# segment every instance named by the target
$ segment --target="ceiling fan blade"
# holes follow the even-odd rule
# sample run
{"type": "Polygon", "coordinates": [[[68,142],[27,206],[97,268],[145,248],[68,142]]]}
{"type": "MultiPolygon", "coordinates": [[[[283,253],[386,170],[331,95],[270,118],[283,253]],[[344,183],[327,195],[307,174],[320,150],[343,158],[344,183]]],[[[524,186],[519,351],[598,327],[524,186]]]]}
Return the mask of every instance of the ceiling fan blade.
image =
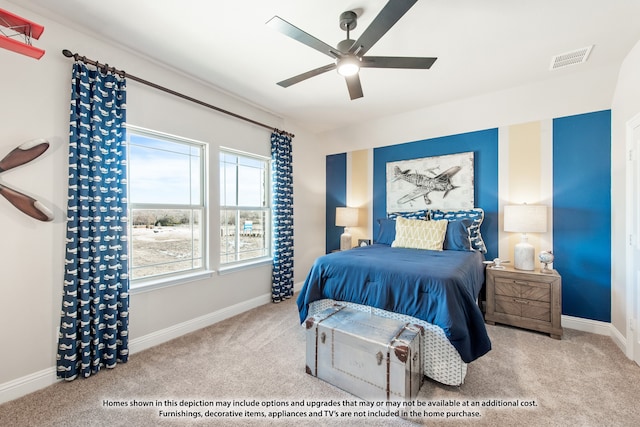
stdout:
{"type": "Polygon", "coordinates": [[[349,53],[353,53],[359,56],[363,56],[417,1],[418,0],[390,0],[353,45],[349,50],[349,53]]]}
{"type": "Polygon", "coordinates": [[[393,68],[416,69],[429,69],[438,58],[432,57],[390,57],[366,56],[361,59],[360,67],[377,68],[393,68]]]}
{"type": "Polygon", "coordinates": [[[289,37],[294,39],[322,53],[335,59],[340,58],[342,55],[337,49],[323,42],[277,16],[275,16],[266,23],[269,27],[278,31],[289,37]]]}
{"type": "Polygon", "coordinates": [[[363,92],[358,73],[354,75],[345,77],[351,101],[352,100],[357,99],[363,97],[363,92]]]}
{"type": "Polygon", "coordinates": [[[334,62],[333,64],[329,64],[307,72],[301,74],[282,81],[277,83],[279,85],[285,88],[305,80],[336,68],[336,64],[334,62]]]}

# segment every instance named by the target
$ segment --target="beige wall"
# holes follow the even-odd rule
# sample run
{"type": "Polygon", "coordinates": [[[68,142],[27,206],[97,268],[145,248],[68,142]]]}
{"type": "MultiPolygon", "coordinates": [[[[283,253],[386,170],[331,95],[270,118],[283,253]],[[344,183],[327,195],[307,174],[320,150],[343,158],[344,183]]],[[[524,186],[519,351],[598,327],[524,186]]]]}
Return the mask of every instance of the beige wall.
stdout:
{"type": "Polygon", "coordinates": [[[371,150],[358,150],[347,154],[347,206],[359,208],[359,226],[351,228],[352,240],[353,246],[357,245],[359,239],[372,239],[371,234],[371,225],[370,214],[372,186],[372,171],[370,159],[371,154],[371,150]]]}
{"type": "MultiPolygon", "coordinates": [[[[504,205],[523,204],[545,205],[549,208],[547,218],[549,231],[545,233],[529,233],[527,237],[529,242],[534,246],[536,255],[542,250],[552,250],[552,208],[551,203],[552,185],[550,175],[552,160],[551,142],[544,138],[550,134],[544,130],[552,125],[547,121],[537,121],[505,127],[499,134],[501,139],[499,146],[500,165],[499,180],[500,186],[499,190],[500,212],[502,213],[504,205]]],[[[514,247],[522,238],[518,233],[510,233],[500,232],[502,237],[499,247],[499,257],[513,262],[514,247]]],[[[503,230],[503,215],[499,217],[499,231],[503,230]]]]}

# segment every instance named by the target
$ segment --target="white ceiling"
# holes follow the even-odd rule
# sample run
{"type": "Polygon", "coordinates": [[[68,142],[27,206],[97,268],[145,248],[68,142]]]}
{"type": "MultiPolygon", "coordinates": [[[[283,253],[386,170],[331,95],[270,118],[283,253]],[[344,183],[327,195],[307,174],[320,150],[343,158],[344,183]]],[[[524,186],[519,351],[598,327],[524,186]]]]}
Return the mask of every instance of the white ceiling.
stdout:
{"type": "MultiPolygon", "coordinates": [[[[249,101],[316,132],[324,131],[397,113],[555,77],[619,64],[640,38],[640,0],[541,0],[530,1],[496,0],[419,0],[367,54],[381,56],[437,56],[438,60],[430,70],[364,69],[359,72],[365,97],[351,101],[343,78],[333,70],[287,88],[278,87],[277,82],[331,62],[330,58],[266,26],[267,20],[276,15],[330,45],[335,45],[347,35],[338,26],[339,15],[346,10],[355,10],[360,18],[351,38],[356,40],[388,0],[119,0],[97,1],[75,0],[18,0],[14,2],[51,18],[86,26],[88,30],[110,39],[249,101]],[[549,71],[552,56],[591,45],[595,45],[587,62],[559,70],[549,71]]],[[[128,70],[143,79],[145,70],[128,70]]]]}

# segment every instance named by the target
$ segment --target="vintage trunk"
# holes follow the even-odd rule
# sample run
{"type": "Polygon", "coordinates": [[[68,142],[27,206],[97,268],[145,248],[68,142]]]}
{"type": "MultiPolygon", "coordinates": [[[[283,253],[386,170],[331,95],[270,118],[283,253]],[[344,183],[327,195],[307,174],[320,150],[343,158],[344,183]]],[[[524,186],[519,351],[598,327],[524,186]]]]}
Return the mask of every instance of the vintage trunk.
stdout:
{"type": "Polygon", "coordinates": [[[420,353],[422,334],[422,327],[393,319],[385,318],[368,313],[341,306],[335,306],[306,319],[305,323],[306,331],[307,374],[313,375],[357,396],[367,400],[394,400],[415,398],[420,388],[423,378],[421,357],[420,353]]]}

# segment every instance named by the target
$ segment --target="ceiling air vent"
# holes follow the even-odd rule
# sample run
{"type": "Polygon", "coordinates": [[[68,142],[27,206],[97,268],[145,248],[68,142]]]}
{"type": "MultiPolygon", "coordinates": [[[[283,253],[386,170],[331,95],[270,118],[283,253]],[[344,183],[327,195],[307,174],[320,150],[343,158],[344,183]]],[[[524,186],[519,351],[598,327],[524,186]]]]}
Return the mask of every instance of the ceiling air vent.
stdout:
{"type": "Polygon", "coordinates": [[[593,45],[586,47],[569,52],[554,56],[551,61],[550,70],[554,70],[586,62],[591,51],[593,47],[593,45]]]}

